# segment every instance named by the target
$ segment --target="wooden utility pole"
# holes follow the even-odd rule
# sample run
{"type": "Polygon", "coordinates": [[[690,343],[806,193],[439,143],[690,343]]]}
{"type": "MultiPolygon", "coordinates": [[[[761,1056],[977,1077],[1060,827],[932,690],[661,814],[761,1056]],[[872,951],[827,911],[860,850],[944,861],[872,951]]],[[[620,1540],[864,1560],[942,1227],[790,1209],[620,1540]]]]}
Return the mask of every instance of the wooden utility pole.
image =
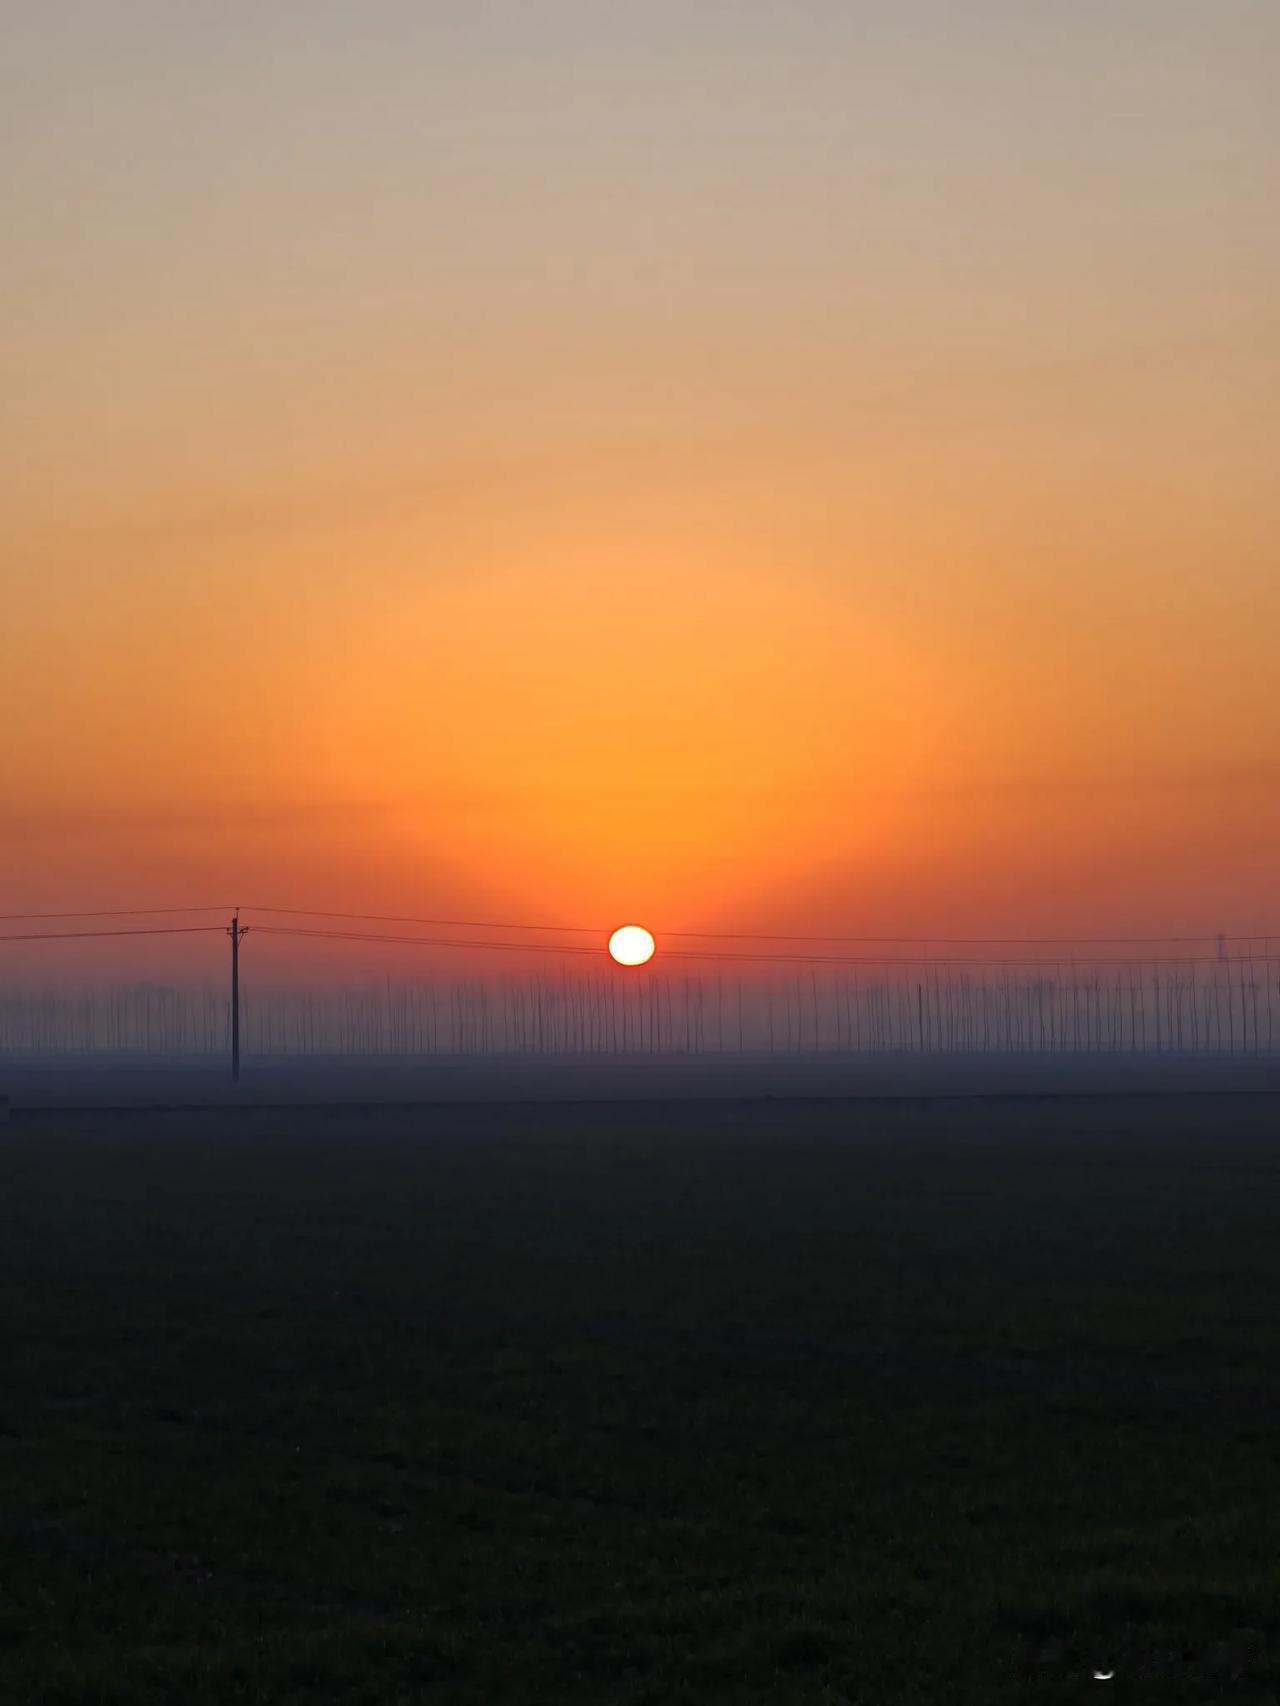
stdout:
{"type": "Polygon", "coordinates": [[[233,1081],[238,1082],[240,1074],[239,1003],[239,948],[241,939],[248,927],[240,927],[238,908],[231,921],[228,932],[231,943],[231,1071],[233,1081]]]}

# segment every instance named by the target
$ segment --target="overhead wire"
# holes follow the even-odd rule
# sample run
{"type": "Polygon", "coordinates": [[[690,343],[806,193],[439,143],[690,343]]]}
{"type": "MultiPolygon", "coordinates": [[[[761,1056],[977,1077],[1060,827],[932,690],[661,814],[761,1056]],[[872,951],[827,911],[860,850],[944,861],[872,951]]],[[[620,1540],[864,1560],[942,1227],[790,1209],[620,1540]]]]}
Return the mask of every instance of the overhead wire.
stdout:
{"type": "Polygon", "coordinates": [[[255,935],[269,935],[301,938],[469,949],[478,948],[526,953],[560,953],[598,957],[605,954],[604,948],[592,948],[584,946],[505,942],[479,939],[446,938],[308,929],[299,927],[255,925],[251,927],[255,935]]]}
{"type": "Polygon", "coordinates": [[[191,906],[103,909],[85,911],[0,913],[0,921],[5,922],[137,916],[158,916],[210,912],[232,912],[235,908],[223,905],[191,906]]]}
{"type": "MultiPolygon", "coordinates": [[[[1096,967],[1109,966],[1130,967],[1153,964],[1186,965],[1219,963],[1214,956],[1125,956],[1041,957],[1017,956],[832,955],[753,953],[709,949],[700,951],[673,949],[660,956],[667,959],[775,964],[850,965],[881,967],[896,966],[991,966],[1040,968],[1047,964],[1096,967]]],[[[480,948],[521,953],[556,953],[607,959],[607,949],[563,945],[341,931],[287,926],[253,926],[257,934],[296,938],[404,946],[464,949],[480,948]]]]}
{"type": "Polygon", "coordinates": [[[6,933],[0,934],[0,941],[53,941],[111,937],[170,935],[217,932],[225,933],[226,927],[222,925],[182,926],[130,928],[114,930],[103,930],[6,933]]]}
{"type": "Polygon", "coordinates": [[[878,967],[899,966],[938,967],[964,966],[979,967],[1024,967],[1038,969],[1067,966],[1095,968],[1110,966],[1120,967],[1221,964],[1216,956],[1127,955],[1123,956],[996,956],[878,955],[856,956],[788,954],[758,954],[729,951],[704,951],[668,950],[664,958],[766,963],[857,965],[878,967]]]}
{"type": "MultiPolygon", "coordinates": [[[[376,922],[415,922],[453,928],[559,931],[600,936],[598,945],[497,940],[474,937],[430,936],[288,925],[253,924],[254,934],[304,939],[445,949],[557,954],[606,959],[605,931],[576,926],[498,924],[491,921],[429,920],[400,915],[353,914],[303,909],[251,907],[238,912],[376,922]]],[[[1221,964],[1218,955],[1071,955],[835,954],[716,948],[662,948],[661,959],[761,964],[836,965],[879,967],[1042,967],[1046,964],[1079,967],[1221,964]]],[[[892,937],[820,936],[687,931],[661,933],[660,939],[910,947],[989,946],[1060,947],[1182,945],[1211,942],[1262,944],[1262,951],[1244,957],[1271,961],[1273,934],[1237,936],[1101,937],[892,937]]],[[[224,924],[178,924],[108,929],[0,932],[0,942],[27,942],[226,932],[224,924]]],[[[20,921],[157,915],[233,909],[211,907],[118,909],[76,913],[0,914],[0,921],[20,921]]]]}
{"type": "MultiPolygon", "coordinates": [[[[785,934],[756,932],[685,932],[663,932],[672,938],[793,942],[911,945],[1075,946],[1094,945],[1188,945],[1219,940],[1217,935],[1191,936],[1078,936],[1074,937],[998,936],[881,936],[785,934]]],[[[1260,935],[1256,937],[1222,937],[1224,941],[1251,941],[1265,939],[1260,935]]]]}
{"type": "Polygon", "coordinates": [[[608,935],[608,929],[587,926],[516,923],[489,920],[483,921],[433,918],[410,915],[386,915],[311,909],[253,906],[240,908],[244,913],[263,913],[271,915],[324,918],[358,921],[419,924],[430,927],[496,929],[575,934],[608,935]]]}
{"type": "MultiPolygon", "coordinates": [[[[788,933],[748,931],[674,931],[655,929],[653,933],[662,940],[703,940],[801,942],[825,944],[924,946],[930,945],[983,946],[1077,946],[1190,945],[1218,941],[1218,932],[1200,935],[1088,936],[917,936],[788,933]]],[[[474,920],[251,905],[242,907],[241,912],[354,921],[421,924],[430,927],[504,930],[609,936],[610,927],[561,924],[536,924],[491,920],[474,920]]],[[[1223,942],[1266,942],[1270,933],[1260,932],[1243,936],[1221,935],[1223,942]]]]}

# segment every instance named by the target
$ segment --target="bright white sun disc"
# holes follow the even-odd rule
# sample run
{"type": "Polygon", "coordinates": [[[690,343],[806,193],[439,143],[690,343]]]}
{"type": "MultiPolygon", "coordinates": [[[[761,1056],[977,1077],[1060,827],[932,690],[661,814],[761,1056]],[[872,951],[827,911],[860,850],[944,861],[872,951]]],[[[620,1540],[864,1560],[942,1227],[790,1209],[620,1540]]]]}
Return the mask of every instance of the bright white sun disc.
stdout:
{"type": "Polygon", "coordinates": [[[649,931],[637,925],[625,925],[615,930],[610,937],[608,945],[609,953],[616,962],[624,966],[639,966],[651,959],[655,951],[655,939],[649,931]]]}

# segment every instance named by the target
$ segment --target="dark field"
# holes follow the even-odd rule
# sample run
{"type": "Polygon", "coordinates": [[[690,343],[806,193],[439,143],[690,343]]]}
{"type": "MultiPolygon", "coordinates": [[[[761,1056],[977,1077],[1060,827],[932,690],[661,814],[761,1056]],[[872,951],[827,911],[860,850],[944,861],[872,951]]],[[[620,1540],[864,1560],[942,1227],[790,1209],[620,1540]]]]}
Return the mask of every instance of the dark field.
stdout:
{"type": "Polygon", "coordinates": [[[848,1702],[1277,1701],[1280,1675],[1280,1099],[1191,1097],[985,1102],[499,1107],[353,1113],[28,1115],[0,1130],[0,1700],[27,1703],[844,1701],[848,1702]]]}

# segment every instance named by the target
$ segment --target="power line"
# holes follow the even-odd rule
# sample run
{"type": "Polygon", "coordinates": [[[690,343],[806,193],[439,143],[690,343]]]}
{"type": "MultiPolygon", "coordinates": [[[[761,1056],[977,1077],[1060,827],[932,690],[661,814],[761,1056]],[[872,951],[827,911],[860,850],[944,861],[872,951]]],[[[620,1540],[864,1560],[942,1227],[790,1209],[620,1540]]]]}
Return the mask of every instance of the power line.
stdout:
{"type": "MultiPolygon", "coordinates": [[[[1191,956],[1057,957],[1047,960],[1042,958],[985,956],[924,956],[776,954],[707,950],[699,951],[675,949],[661,956],[667,959],[774,964],[941,967],[961,966],[1042,968],[1046,966],[1133,967],[1148,965],[1194,965],[1219,963],[1214,956],[1191,956]]],[[[470,949],[475,948],[523,953],[565,954],[603,959],[608,956],[603,948],[360,932],[352,932],[284,926],[256,926],[255,934],[296,938],[438,948],[470,949]]]]}
{"type": "MultiPolygon", "coordinates": [[[[1057,956],[1019,957],[981,956],[879,955],[859,956],[750,953],[745,952],[668,950],[664,958],[679,959],[772,963],[854,965],[880,967],[911,966],[926,968],[962,966],[981,967],[1022,967],[1038,969],[1069,967],[1123,967],[1222,964],[1215,956],[1057,956]]],[[[1250,956],[1255,960],[1273,958],[1269,955],[1250,956]]]]}
{"type": "Polygon", "coordinates": [[[504,950],[525,953],[560,953],[598,958],[605,957],[605,948],[591,948],[583,946],[498,941],[464,938],[439,938],[376,933],[350,932],[296,927],[259,925],[253,927],[254,934],[299,938],[452,948],[504,950]]]}
{"type": "Polygon", "coordinates": [[[16,933],[0,934],[0,941],[45,941],[78,940],[88,938],[169,935],[216,932],[222,933],[226,928],[221,925],[196,925],[190,926],[151,927],[104,930],[16,933]]]}
{"type": "Polygon", "coordinates": [[[255,906],[245,906],[240,909],[246,913],[261,913],[284,916],[310,917],[373,922],[412,923],[435,927],[518,930],[536,932],[541,931],[554,933],[608,935],[609,931],[603,928],[565,925],[555,925],[431,918],[408,915],[384,915],[311,909],[255,906]]]}
{"type": "MultiPolygon", "coordinates": [[[[832,954],[756,952],[747,950],[674,948],[661,952],[664,959],[772,964],[926,967],[996,967],[1194,965],[1222,963],[1216,955],[1043,956],[902,954],[832,954]]],[[[1211,941],[1263,944],[1263,951],[1246,957],[1272,961],[1271,936],[1069,937],[898,937],[820,936],[687,931],[661,933],[662,939],[823,944],[861,946],[1071,946],[1188,945],[1211,941]]],[[[257,925],[255,934],[309,939],[450,949],[563,954],[605,959],[605,946],[588,946],[350,931],[282,925],[257,925]]],[[[277,915],[394,922],[418,922],[456,928],[560,931],[605,936],[607,932],[580,926],[498,924],[491,921],[429,920],[396,915],[377,915],[262,907],[245,909],[277,915]]],[[[74,940],[224,932],[223,924],[208,924],[72,931],[38,931],[0,934],[0,942],[74,940]]],[[[220,910],[216,907],[107,909],[96,912],[0,915],[4,921],[153,915],[220,910]]]]}
{"type": "MultiPolygon", "coordinates": [[[[671,939],[701,939],[915,946],[939,945],[1060,946],[1190,945],[1219,940],[1217,933],[1198,936],[1078,936],[1074,937],[996,936],[955,937],[949,936],[884,936],[773,934],[761,932],[685,932],[662,932],[671,939]]],[[[1223,936],[1222,941],[1266,941],[1267,937],[1260,933],[1254,936],[1237,937],[1223,936]]]]}
{"type": "Polygon", "coordinates": [[[206,912],[231,912],[233,908],[221,905],[115,909],[101,909],[89,911],[59,912],[23,912],[8,914],[0,913],[0,922],[138,916],[156,916],[206,912]]]}
{"type": "MultiPolygon", "coordinates": [[[[655,928],[654,934],[663,940],[707,940],[793,942],[824,944],[924,946],[1082,946],[1189,945],[1218,941],[1218,934],[1151,936],[890,936],[787,933],[744,931],[669,931],[655,928]]],[[[609,936],[611,927],[558,924],[536,924],[488,920],[484,921],[402,915],[386,915],[330,910],[256,906],[244,906],[242,912],[371,922],[414,923],[430,927],[504,930],[609,936]]],[[[1265,942],[1280,932],[1260,932],[1248,936],[1221,936],[1224,942],[1265,942]]]]}

